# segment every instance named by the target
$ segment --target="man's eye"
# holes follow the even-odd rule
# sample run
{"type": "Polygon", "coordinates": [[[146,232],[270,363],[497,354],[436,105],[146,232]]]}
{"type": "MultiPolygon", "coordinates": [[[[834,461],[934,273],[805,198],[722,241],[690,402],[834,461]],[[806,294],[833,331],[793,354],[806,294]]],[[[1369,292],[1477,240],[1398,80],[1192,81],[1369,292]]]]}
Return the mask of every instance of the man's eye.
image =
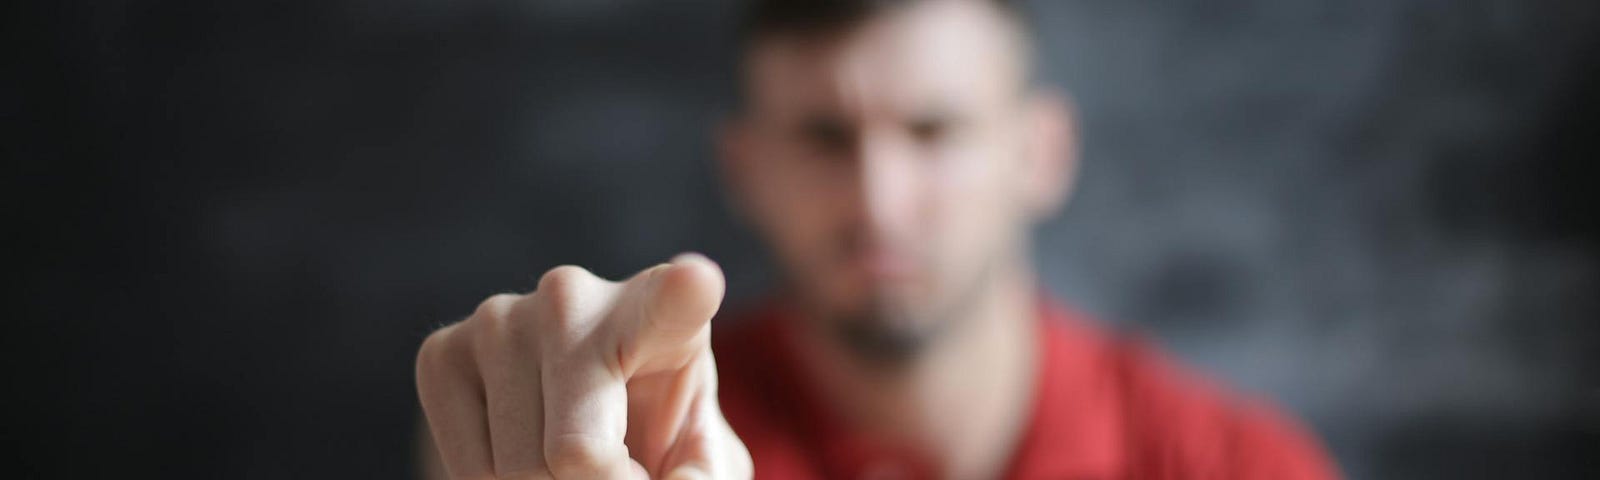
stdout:
{"type": "Polygon", "coordinates": [[[825,152],[841,152],[849,149],[854,142],[854,136],[850,130],[843,125],[833,122],[809,122],[801,128],[801,135],[806,144],[825,152]]]}
{"type": "Polygon", "coordinates": [[[917,142],[925,144],[932,144],[941,142],[949,135],[951,130],[949,122],[939,119],[926,119],[911,122],[908,126],[909,131],[911,135],[917,142]]]}

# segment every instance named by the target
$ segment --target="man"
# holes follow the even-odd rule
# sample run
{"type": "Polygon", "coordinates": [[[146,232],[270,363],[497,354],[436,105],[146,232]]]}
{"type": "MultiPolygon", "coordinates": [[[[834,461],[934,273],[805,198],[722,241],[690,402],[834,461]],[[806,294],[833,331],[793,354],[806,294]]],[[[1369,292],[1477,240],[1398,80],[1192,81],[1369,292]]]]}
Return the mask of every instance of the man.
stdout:
{"type": "Polygon", "coordinates": [[[702,255],[684,255],[614,283],[572,265],[551,269],[530,294],[492,296],[468,319],[435,332],[422,346],[417,365],[419,395],[442,462],[452,478],[1035,478],[1331,478],[1335,472],[1312,440],[1262,408],[1246,406],[1181,373],[1146,348],[1102,334],[1068,309],[1041,296],[1029,257],[1029,227],[1059,209],[1071,186],[1076,138],[1065,101],[1029,84],[1029,37],[1013,6],[997,1],[767,0],[753,6],[745,28],[744,106],[720,133],[721,166],[740,211],[768,243],[786,282],[778,295],[711,336],[710,322],[725,290],[720,269],[702,255]]]}

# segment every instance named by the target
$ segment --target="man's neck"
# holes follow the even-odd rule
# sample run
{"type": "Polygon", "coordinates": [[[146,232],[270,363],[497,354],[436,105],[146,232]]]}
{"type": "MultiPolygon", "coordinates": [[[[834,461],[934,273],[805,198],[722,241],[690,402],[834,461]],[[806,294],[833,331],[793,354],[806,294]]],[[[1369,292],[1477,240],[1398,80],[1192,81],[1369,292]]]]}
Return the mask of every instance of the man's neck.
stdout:
{"type": "Polygon", "coordinates": [[[904,367],[888,372],[870,365],[821,328],[797,328],[794,336],[800,364],[817,388],[820,398],[852,427],[883,442],[912,448],[941,463],[944,476],[956,478],[999,477],[1023,432],[1029,415],[1038,355],[1036,339],[1037,297],[1030,272],[1012,271],[1000,277],[978,297],[967,318],[952,319],[949,332],[944,332],[904,367]]]}

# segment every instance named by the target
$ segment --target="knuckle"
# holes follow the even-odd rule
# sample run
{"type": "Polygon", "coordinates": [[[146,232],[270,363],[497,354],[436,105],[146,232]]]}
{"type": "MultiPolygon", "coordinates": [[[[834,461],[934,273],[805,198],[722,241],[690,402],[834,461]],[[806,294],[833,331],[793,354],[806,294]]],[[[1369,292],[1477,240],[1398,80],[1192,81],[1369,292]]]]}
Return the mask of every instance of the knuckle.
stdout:
{"type": "Polygon", "coordinates": [[[569,295],[581,287],[581,284],[594,275],[581,267],[573,265],[562,265],[552,268],[543,274],[538,283],[537,291],[553,296],[569,295]]]}
{"type": "Polygon", "coordinates": [[[603,475],[607,465],[609,449],[606,444],[593,437],[578,435],[565,435],[547,442],[545,446],[546,462],[550,471],[560,478],[598,478],[603,475]]]}
{"type": "Polygon", "coordinates": [[[512,307],[523,296],[509,293],[502,293],[488,297],[478,305],[471,318],[490,319],[502,319],[510,314],[512,307]]]}
{"type": "Polygon", "coordinates": [[[488,298],[481,303],[473,316],[473,320],[487,324],[480,328],[480,340],[485,345],[499,345],[498,339],[519,339],[523,337],[524,321],[516,312],[515,306],[525,296],[513,294],[498,294],[488,298]]]}
{"type": "Polygon", "coordinates": [[[449,335],[454,326],[448,326],[435,331],[426,337],[419,348],[416,360],[418,375],[431,374],[435,367],[441,363],[447,349],[445,345],[449,335]]]}
{"type": "Polygon", "coordinates": [[[455,363],[450,357],[454,349],[452,345],[454,333],[460,324],[456,324],[442,328],[428,335],[419,347],[415,364],[415,381],[419,394],[426,397],[435,391],[435,385],[440,378],[456,374],[452,367],[455,363]]]}
{"type": "Polygon", "coordinates": [[[596,277],[580,267],[567,265],[554,268],[544,275],[536,292],[541,318],[537,319],[537,327],[542,333],[558,338],[571,338],[581,335],[587,326],[583,312],[587,286],[596,277]]]}
{"type": "Polygon", "coordinates": [[[462,344],[454,349],[465,350],[464,354],[483,362],[485,355],[493,355],[501,349],[501,334],[510,320],[511,305],[516,301],[515,295],[500,294],[491,296],[480,302],[472,314],[457,325],[461,330],[453,335],[461,337],[456,343],[462,344]]]}

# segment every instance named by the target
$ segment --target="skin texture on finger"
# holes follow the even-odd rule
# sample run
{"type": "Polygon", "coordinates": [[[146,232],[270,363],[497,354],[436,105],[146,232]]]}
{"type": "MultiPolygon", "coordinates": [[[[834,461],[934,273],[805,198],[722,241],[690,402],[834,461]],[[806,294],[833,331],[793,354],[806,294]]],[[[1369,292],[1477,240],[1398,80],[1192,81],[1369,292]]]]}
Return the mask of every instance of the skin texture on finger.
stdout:
{"type": "Polygon", "coordinates": [[[546,425],[544,435],[547,467],[559,478],[617,478],[630,460],[623,438],[627,428],[625,382],[597,355],[584,355],[593,349],[543,363],[546,425]]]}
{"type": "Polygon", "coordinates": [[[466,350],[467,343],[461,334],[461,323],[440,330],[429,336],[419,353],[416,371],[418,394],[439,455],[452,478],[485,478],[493,475],[493,461],[484,407],[483,389],[472,356],[466,350]]]}
{"type": "Polygon", "coordinates": [[[539,370],[533,362],[525,362],[526,368],[514,368],[491,374],[496,380],[487,381],[487,413],[496,474],[501,478],[542,478],[550,474],[544,459],[544,434],[543,421],[544,411],[539,370]]]}
{"type": "Polygon", "coordinates": [[[477,326],[490,329],[491,334],[480,337],[477,351],[485,392],[486,411],[493,456],[494,468],[498,478],[548,478],[550,474],[545,464],[543,450],[543,407],[537,341],[523,323],[538,320],[530,317],[527,304],[532,298],[513,295],[497,295],[480,305],[478,318],[486,321],[477,326]]]}
{"type": "Polygon", "coordinates": [[[695,402],[708,390],[714,392],[714,388],[706,384],[715,380],[707,378],[698,367],[702,362],[698,359],[710,357],[700,356],[686,368],[633,377],[628,383],[630,428],[627,433],[627,441],[635,456],[657,478],[674,463],[668,460],[669,451],[681,440],[685,439],[683,432],[691,418],[691,410],[695,402]]]}
{"type": "Polygon", "coordinates": [[[726,422],[716,402],[717,382],[714,357],[708,348],[702,351],[692,363],[677,371],[636,377],[630,381],[630,421],[634,425],[628,432],[629,444],[639,449],[637,457],[649,467],[654,478],[671,478],[676,475],[695,473],[708,476],[693,476],[689,478],[747,478],[749,474],[749,455],[726,422]]]}
{"type": "Polygon", "coordinates": [[[557,267],[543,277],[531,303],[539,324],[533,327],[538,338],[540,374],[544,405],[544,454],[546,467],[558,478],[627,478],[637,473],[623,440],[627,426],[625,381],[617,365],[613,334],[602,321],[620,292],[620,285],[603,280],[578,267],[557,267]]]}

